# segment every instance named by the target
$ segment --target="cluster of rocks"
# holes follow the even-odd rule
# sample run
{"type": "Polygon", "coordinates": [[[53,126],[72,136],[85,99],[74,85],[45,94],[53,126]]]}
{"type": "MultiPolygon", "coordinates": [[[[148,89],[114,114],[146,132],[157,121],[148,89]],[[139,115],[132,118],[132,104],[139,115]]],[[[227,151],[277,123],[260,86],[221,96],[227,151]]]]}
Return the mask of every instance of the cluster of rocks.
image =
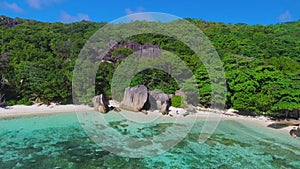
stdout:
{"type": "MultiPolygon", "coordinates": [[[[158,110],[163,114],[168,114],[169,110],[169,108],[171,105],[171,99],[174,95],[161,93],[154,91],[148,91],[147,87],[143,85],[142,85],[134,87],[125,89],[124,97],[120,105],[120,108],[131,111],[140,112],[138,111],[151,110],[158,110]]],[[[116,108],[112,107],[108,107],[109,103],[108,102],[102,94],[98,96],[95,96],[93,99],[94,109],[102,113],[106,113],[110,110],[116,108]]]]}
{"type": "Polygon", "coordinates": [[[155,45],[147,43],[143,45],[136,42],[131,41],[127,41],[123,43],[119,43],[113,40],[109,42],[108,46],[110,47],[109,51],[106,52],[100,55],[101,62],[102,61],[104,61],[109,62],[115,64],[118,60],[128,57],[119,55],[112,57],[112,54],[115,49],[122,48],[126,48],[130,49],[134,52],[136,52],[138,56],[137,57],[143,58],[147,58],[154,59],[160,56],[161,56],[161,51],[158,45],[155,45]]]}
{"type": "Polygon", "coordinates": [[[0,17],[0,25],[4,25],[9,28],[11,28],[19,24],[16,20],[6,17],[0,17]]]}
{"type": "Polygon", "coordinates": [[[144,107],[145,108],[149,110],[160,110],[160,112],[164,114],[168,114],[169,108],[171,105],[171,98],[174,96],[171,94],[166,94],[160,93],[156,91],[149,91],[148,94],[148,103],[147,101],[144,107]]]}

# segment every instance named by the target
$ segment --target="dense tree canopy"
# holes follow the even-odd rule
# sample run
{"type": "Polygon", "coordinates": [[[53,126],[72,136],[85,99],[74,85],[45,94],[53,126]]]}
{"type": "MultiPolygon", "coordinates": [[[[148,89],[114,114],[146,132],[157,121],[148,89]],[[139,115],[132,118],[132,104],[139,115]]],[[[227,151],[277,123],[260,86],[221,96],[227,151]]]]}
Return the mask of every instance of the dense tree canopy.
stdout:
{"type": "MultiPolygon", "coordinates": [[[[288,23],[263,26],[264,25],[229,24],[210,22],[194,19],[186,19],[203,31],[215,47],[222,61],[226,76],[227,98],[226,107],[248,112],[278,114],[289,111],[300,110],[300,21],[288,23]]],[[[0,102],[6,100],[6,105],[19,104],[31,104],[35,102],[41,102],[48,103],[53,102],[68,103],[72,102],[72,78],[75,62],[86,41],[100,28],[106,23],[97,23],[84,21],[70,24],[37,22],[32,20],[14,19],[2,16],[0,22],[0,78],[1,82],[0,89],[0,102]]],[[[152,34],[142,34],[125,39],[142,44],[148,43],[158,45],[162,50],[170,51],[180,58],[190,69],[194,75],[194,81],[185,83],[185,86],[180,86],[176,80],[168,73],[155,69],[148,69],[136,74],[129,85],[145,84],[150,90],[158,90],[168,93],[173,93],[177,90],[187,88],[194,84],[198,87],[199,105],[207,107],[211,106],[211,100],[212,88],[206,68],[191,49],[181,42],[167,36],[152,34]]],[[[100,65],[96,75],[95,94],[104,93],[111,97],[111,83],[114,72],[122,60],[114,64],[103,62],[100,65]]],[[[118,48],[112,52],[112,57],[119,55],[129,55],[133,52],[127,48],[118,48]]]]}

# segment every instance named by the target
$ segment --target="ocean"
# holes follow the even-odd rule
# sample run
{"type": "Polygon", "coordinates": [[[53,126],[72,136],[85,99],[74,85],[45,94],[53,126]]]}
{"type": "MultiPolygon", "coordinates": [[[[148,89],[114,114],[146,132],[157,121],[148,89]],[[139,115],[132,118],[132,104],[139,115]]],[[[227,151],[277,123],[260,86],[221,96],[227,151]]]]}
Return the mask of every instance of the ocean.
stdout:
{"type": "Polygon", "coordinates": [[[93,117],[93,112],[79,115],[75,113],[71,113],[2,119],[0,121],[0,169],[20,168],[24,169],[45,168],[82,168],[86,169],[103,168],[120,168],[124,169],[129,168],[161,168],[165,169],[172,168],[184,169],[213,168],[264,168],[300,168],[300,138],[293,139],[288,133],[280,132],[250,123],[242,122],[231,120],[221,120],[213,133],[207,133],[208,139],[204,142],[199,142],[199,136],[205,123],[205,119],[198,119],[191,123],[186,125],[172,122],[167,120],[156,120],[155,122],[139,123],[123,118],[119,118],[114,114],[101,115],[105,121],[95,123],[90,121],[89,125],[83,124],[89,122],[82,120],[86,117],[93,117]]]}

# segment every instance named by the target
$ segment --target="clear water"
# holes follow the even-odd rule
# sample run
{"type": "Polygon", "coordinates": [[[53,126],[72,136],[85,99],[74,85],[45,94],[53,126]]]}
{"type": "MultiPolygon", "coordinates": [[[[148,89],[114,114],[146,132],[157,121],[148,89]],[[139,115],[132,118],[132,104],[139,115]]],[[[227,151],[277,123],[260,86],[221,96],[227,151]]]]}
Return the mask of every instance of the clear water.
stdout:
{"type": "MultiPolygon", "coordinates": [[[[40,116],[0,120],[0,169],[13,168],[28,168],[32,169],[37,168],[82,168],[86,169],[93,168],[170,168],[178,168],[183,169],[188,168],[255,168],[300,168],[300,138],[294,139],[287,133],[280,133],[275,131],[250,124],[241,123],[236,121],[221,121],[217,129],[211,137],[203,144],[198,144],[199,134],[204,123],[202,120],[198,120],[188,135],[178,144],[165,153],[153,157],[143,158],[128,158],[115,155],[103,149],[94,143],[87,135],[82,128],[77,118],[76,112],[67,114],[40,116]]],[[[128,121],[110,121],[109,125],[114,128],[123,135],[134,135],[138,137],[155,135],[168,126],[168,122],[162,122],[147,126],[144,130],[136,130],[128,121]]]]}

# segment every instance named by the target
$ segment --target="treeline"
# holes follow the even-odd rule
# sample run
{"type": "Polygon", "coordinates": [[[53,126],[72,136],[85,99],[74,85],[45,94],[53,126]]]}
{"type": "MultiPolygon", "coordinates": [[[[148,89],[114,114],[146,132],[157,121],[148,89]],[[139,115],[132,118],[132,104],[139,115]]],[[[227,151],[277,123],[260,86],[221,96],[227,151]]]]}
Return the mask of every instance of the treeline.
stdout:
{"type": "MultiPolygon", "coordinates": [[[[226,107],[248,112],[276,114],[282,114],[288,111],[300,110],[300,21],[296,22],[265,26],[259,25],[229,24],[210,22],[194,19],[186,19],[201,29],[212,42],[219,54],[225,70],[227,91],[226,98],[226,107]]],[[[14,19],[2,16],[0,20],[0,62],[1,84],[0,98],[6,101],[6,105],[21,104],[31,104],[35,102],[49,102],[72,103],[72,76],[76,59],[87,39],[106,24],[85,21],[71,24],[36,22],[32,20],[14,19]]],[[[198,104],[207,107],[211,106],[211,91],[210,79],[205,67],[191,49],[182,43],[170,37],[152,34],[132,36],[128,40],[143,44],[148,43],[158,45],[162,50],[171,51],[185,61],[195,77],[199,96],[198,104]]],[[[158,90],[168,93],[173,93],[180,88],[174,78],[166,73],[156,69],[147,69],[134,77],[131,81],[131,85],[144,84],[151,90],[158,90]]],[[[101,63],[96,76],[96,94],[103,93],[111,97],[111,86],[113,74],[122,60],[115,64],[105,62],[101,63]]],[[[132,51],[125,49],[116,49],[112,57],[119,55],[130,55],[132,51]]]]}

